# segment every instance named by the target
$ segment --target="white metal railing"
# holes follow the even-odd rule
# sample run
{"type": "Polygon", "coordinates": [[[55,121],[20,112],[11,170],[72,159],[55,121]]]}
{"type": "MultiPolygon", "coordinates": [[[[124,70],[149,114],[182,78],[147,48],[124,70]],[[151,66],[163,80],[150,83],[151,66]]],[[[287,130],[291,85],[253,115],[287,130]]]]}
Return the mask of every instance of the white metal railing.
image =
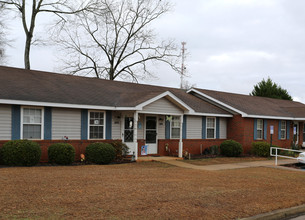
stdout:
{"type": "Polygon", "coordinates": [[[290,152],[297,152],[301,153],[305,151],[297,150],[288,149],[284,148],[272,147],[270,149],[270,156],[275,156],[275,165],[279,164],[278,163],[278,157],[286,158],[291,159],[297,159],[297,158],[289,156],[281,155],[278,154],[278,150],[282,150],[290,152]],[[273,150],[275,150],[275,154],[273,154],[273,150]]]}

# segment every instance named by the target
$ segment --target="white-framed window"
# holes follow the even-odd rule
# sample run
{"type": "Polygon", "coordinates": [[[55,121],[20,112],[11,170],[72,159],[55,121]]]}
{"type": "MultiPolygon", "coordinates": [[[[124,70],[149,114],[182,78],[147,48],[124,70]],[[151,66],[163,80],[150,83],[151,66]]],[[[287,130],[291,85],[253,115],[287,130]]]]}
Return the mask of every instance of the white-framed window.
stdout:
{"type": "Polygon", "coordinates": [[[286,139],[286,121],[281,121],[281,125],[280,129],[281,133],[280,131],[281,136],[281,139],[286,139]]]}
{"type": "Polygon", "coordinates": [[[89,135],[89,139],[105,139],[105,112],[103,111],[90,111],[88,112],[89,116],[88,124],[89,128],[88,131],[89,135]]]}
{"type": "Polygon", "coordinates": [[[172,116],[171,125],[171,138],[174,139],[179,139],[180,137],[180,116],[172,116]]]}
{"type": "Polygon", "coordinates": [[[215,139],[216,137],[216,118],[214,117],[207,117],[206,120],[206,138],[209,139],[215,139]]]}
{"type": "Polygon", "coordinates": [[[22,107],[21,112],[21,129],[22,139],[43,139],[43,123],[44,113],[43,108],[39,107],[22,107]]]}
{"type": "Polygon", "coordinates": [[[259,139],[259,140],[263,139],[263,119],[257,119],[257,139],[259,139]]]}

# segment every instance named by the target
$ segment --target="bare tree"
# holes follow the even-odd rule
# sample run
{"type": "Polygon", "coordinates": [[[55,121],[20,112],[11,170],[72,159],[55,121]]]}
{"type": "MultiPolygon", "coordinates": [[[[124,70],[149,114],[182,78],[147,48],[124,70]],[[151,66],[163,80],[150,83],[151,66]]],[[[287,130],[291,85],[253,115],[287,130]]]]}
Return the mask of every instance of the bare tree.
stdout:
{"type": "Polygon", "coordinates": [[[4,33],[5,27],[3,22],[4,16],[4,5],[2,4],[0,4],[0,63],[1,65],[4,61],[4,56],[5,58],[4,52],[4,48],[6,44],[5,31],[4,33]]]}
{"type": "Polygon", "coordinates": [[[152,75],[147,65],[149,61],[153,62],[158,61],[168,64],[174,68],[178,57],[176,53],[176,46],[172,40],[157,42],[156,36],[151,28],[151,23],[169,11],[172,6],[165,0],[101,0],[96,3],[96,9],[90,12],[84,11],[78,14],[74,20],[69,20],[64,29],[61,29],[61,33],[59,39],[57,40],[64,52],[64,70],[73,74],[87,75],[92,74],[98,78],[103,78],[113,80],[120,78],[125,80],[130,79],[136,81],[143,76],[152,75]]]}
{"type": "Polygon", "coordinates": [[[74,14],[78,12],[82,11],[86,8],[81,4],[77,5],[77,1],[63,0],[0,0],[0,4],[6,5],[8,9],[14,10],[18,15],[20,15],[26,39],[24,53],[24,59],[25,69],[30,69],[30,50],[33,43],[33,37],[37,20],[37,15],[41,13],[51,13],[63,19],[64,19],[63,14],[74,14]]]}

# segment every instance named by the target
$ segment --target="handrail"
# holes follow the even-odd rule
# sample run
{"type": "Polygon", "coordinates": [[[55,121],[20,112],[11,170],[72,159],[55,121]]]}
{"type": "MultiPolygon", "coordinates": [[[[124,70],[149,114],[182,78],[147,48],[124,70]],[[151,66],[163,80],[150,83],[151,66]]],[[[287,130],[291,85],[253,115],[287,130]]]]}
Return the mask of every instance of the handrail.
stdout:
{"type": "Polygon", "coordinates": [[[301,153],[305,151],[298,150],[294,150],[285,148],[271,147],[270,150],[270,156],[275,156],[275,165],[279,164],[278,163],[278,157],[281,157],[291,159],[296,159],[298,158],[288,156],[280,155],[278,154],[278,150],[282,150],[294,152],[298,152],[301,153]],[[273,149],[275,149],[275,154],[271,153],[273,152],[273,149]]]}

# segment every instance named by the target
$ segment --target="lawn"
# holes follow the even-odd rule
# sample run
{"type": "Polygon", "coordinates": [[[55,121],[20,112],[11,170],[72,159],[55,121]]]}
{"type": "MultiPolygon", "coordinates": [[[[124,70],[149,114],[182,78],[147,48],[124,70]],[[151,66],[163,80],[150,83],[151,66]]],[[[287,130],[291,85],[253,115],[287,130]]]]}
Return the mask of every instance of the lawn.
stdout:
{"type": "Polygon", "coordinates": [[[268,158],[264,157],[216,157],[214,158],[203,158],[199,159],[183,160],[183,162],[185,162],[196,165],[209,165],[224,164],[233,163],[250,162],[257,161],[268,160],[268,158]]]}
{"type": "Polygon", "coordinates": [[[139,163],[101,166],[92,165],[84,166],[55,166],[0,168],[0,219],[133,219],[233,219],[250,216],[277,209],[300,205],[305,203],[305,173],[299,172],[268,168],[254,168],[220,171],[211,172],[180,168],[156,162],[143,162],[139,163]]]}

